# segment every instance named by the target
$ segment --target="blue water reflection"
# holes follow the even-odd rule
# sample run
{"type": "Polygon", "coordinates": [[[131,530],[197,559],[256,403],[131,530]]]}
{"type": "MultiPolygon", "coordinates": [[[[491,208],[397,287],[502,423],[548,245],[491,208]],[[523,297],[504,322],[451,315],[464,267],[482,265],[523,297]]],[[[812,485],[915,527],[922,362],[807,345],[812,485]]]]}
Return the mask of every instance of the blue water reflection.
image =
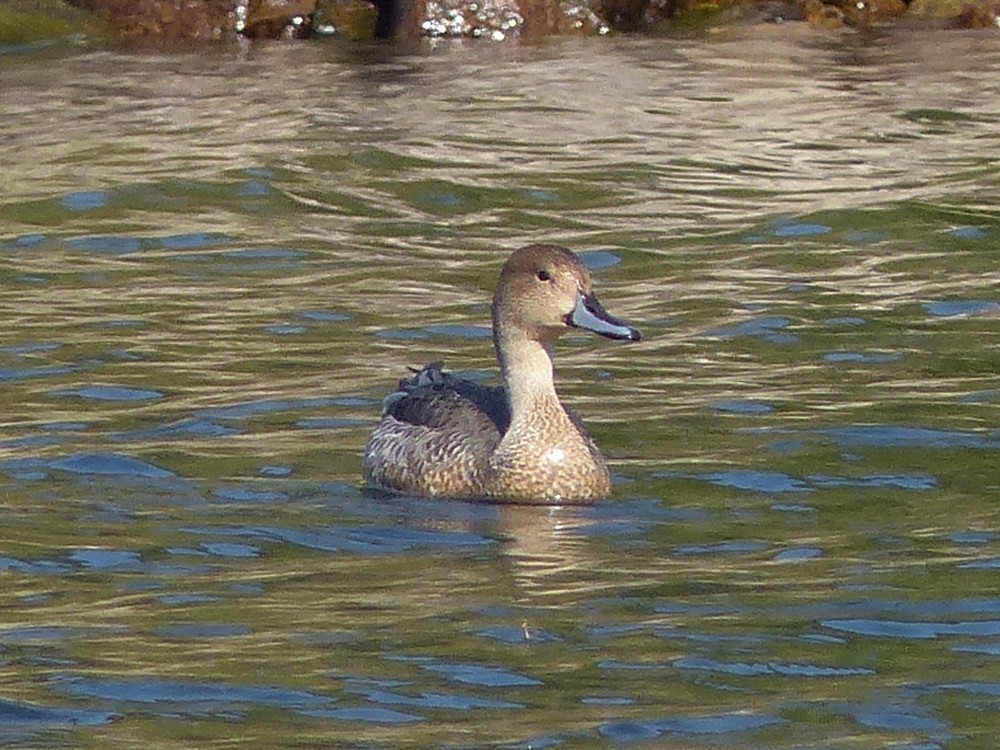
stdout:
{"type": "Polygon", "coordinates": [[[788,318],[777,316],[766,316],[745,321],[738,324],[714,329],[708,332],[707,336],[723,338],[752,337],[760,338],[774,344],[787,345],[798,343],[799,339],[795,334],[784,332],[791,322],[788,318]]]}
{"type": "Polygon", "coordinates": [[[174,473],[141,460],[121,453],[81,453],[50,461],[48,465],[51,469],[76,474],[159,479],[176,477],[174,473]]]}
{"type": "Polygon", "coordinates": [[[21,729],[46,727],[97,726],[109,723],[119,717],[112,712],[83,710],[59,707],[48,707],[14,700],[0,699],[0,741],[11,740],[20,738],[16,730],[21,729]]]}
{"type": "Polygon", "coordinates": [[[878,447],[882,448],[897,447],[921,447],[945,449],[958,448],[978,448],[993,449],[1000,448],[1000,438],[987,434],[956,430],[946,430],[900,425],[859,425],[824,429],[820,433],[831,438],[843,447],[878,447]]]}
{"type": "Polygon", "coordinates": [[[90,400],[105,401],[145,401],[158,399],[164,396],[162,392],[153,390],[119,386],[93,385],[77,389],[52,391],[50,395],[77,397],[90,400]]]}
{"type": "Polygon", "coordinates": [[[712,737],[717,741],[726,735],[755,731],[783,723],[783,719],[777,716],[757,715],[750,713],[739,713],[662,719],[638,722],[622,721],[610,722],[600,727],[600,733],[616,743],[626,743],[641,742],[663,736],[677,735],[681,738],[696,737],[712,737]]]}
{"type": "Polygon", "coordinates": [[[120,704],[143,704],[160,707],[155,711],[164,715],[182,713],[191,716],[224,712],[242,704],[298,710],[331,703],[331,698],[307,692],[275,687],[202,682],[183,680],[88,678],[72,677],[59,683],[56,688],[67,695],[93,697],[120,704]]]}
{"type": "Polygon", "coordinates": [[[112,201],[112,194],[106,191],[92,190],[90,191],[79,191],[66,194],[61,200],[61,204],[68,210],[76,212],[82,212],[95,210],[106,206],[112,201]]]}

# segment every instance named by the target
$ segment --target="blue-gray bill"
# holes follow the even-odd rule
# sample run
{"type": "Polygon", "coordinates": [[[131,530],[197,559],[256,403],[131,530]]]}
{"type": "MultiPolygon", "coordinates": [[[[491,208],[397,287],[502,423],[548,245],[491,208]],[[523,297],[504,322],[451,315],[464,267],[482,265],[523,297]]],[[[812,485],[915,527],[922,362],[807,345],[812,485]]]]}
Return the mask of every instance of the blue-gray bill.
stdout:
{"type": "Polygon", "coordinates": [[[609,314],[603,307],[593,293],[585,294],[581,292],[578,297],[574,310],[567,316],[567,322],[572,326],[592,331],[608,338],[638,341],[642,338],[640,331],[624,322],[617,319],[609,314]]]}

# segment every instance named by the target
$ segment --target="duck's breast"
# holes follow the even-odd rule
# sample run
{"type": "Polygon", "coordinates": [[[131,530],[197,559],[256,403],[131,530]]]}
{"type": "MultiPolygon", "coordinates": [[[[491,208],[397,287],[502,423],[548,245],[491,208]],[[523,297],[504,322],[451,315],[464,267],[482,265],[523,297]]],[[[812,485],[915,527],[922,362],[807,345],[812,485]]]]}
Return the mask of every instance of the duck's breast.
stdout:
{"type": "Polygon", "coordinates": [[[492,499],[528,503],[586,503],[608,495],[611,489],[610,477],[605,460],[575,415],[564,410],[558,402],[541,403],[517,418],[491,458],[489,492],[492,499]]]}

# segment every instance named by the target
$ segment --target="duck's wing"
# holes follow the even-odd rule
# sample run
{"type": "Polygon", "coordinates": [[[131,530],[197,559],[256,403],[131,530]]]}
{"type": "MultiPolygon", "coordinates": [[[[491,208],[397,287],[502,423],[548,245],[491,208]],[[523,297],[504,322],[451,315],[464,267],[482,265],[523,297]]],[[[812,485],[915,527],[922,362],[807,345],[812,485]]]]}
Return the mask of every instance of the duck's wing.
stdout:
{"type": "Polygon", "coordinates": [[[397,391],[389,395],[383,403],[383,416],[391,416],[402,422],[436,429],[457,430],[472,428],[477,430],[490,428],[482,420],[487,419],[501,436],[507,431],[510,423],[510,411],[504,387],[489,387],[444,371],[441,361],[426,365],[411,378],[401,380],[397,391]]]}
{"type": "Polygon", "coordinates": [[[399,384],[399,389],[384,400],[382,419],[367,443],[364,465],[366,478],[371,484],[388,489],[432,496],[472,497],[483,493],[483,478],[493,453],[510,423],[509,409],[503,388],[490,388],[444,372],[440,363],[432,363],[399,384]]]}

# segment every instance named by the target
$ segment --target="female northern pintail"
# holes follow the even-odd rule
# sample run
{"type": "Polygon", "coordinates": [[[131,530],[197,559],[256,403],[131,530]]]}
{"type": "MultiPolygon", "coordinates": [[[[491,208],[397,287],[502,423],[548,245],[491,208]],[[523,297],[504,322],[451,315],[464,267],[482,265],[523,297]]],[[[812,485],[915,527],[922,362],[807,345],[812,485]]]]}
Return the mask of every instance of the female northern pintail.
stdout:
{"type": "Polygon", "coordinates": [[[367,443],[363,469],[367,482],[379,488],[434,497],[482,498],[498,502],[549,504],[588,502],[610,494],[611,482],[605,460],[577,417],[562,406],[554,388],[551,346],[559,336],[573,328],[587,329],[612,339],[640,340],[640,331],[606,313],[593,293],[590,273],[575,253],[559,246],[535,244],[514,251],[503,268],[494,293],[492,308],[493,340],[505,385],[492,388],[443,372],[441,363],[429,364],[411,379],[401,381],[398,391],[385,398],[382,419],[367,443]]]}

